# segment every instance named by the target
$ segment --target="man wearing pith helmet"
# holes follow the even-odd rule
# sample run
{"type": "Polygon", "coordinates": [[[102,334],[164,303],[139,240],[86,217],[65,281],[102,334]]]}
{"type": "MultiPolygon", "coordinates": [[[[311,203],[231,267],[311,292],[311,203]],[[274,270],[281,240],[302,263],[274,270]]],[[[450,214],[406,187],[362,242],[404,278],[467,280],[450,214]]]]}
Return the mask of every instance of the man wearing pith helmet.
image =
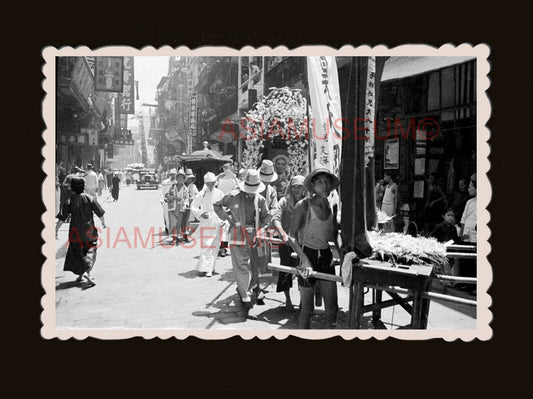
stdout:
{"type": "Polygon", "coordinates": [[[259,176],[259,170],[249,169],[246,174],[245,180],[239,183],[239,190],[234,190],[227,194],[219,201],[214,204],[215,211],[220,218],[229,222],[229,244],[231,248],[231,258],[237,284],[237,291],[241,300],[247,310],[251,309],[259,291],[259,278],[257,266],[258,252],[256,235],[262,235],[267,226],[269,219],[265,198],[259,193],[266,189],[259,176]]]}

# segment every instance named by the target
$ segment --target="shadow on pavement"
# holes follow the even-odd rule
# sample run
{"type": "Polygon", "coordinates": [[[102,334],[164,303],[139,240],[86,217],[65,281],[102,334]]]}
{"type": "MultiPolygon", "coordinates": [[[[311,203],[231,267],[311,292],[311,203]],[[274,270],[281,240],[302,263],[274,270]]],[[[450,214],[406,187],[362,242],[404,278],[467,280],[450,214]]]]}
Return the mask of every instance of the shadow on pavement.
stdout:
{"type": "Polygon", "coordinates": [[[200,272],[197,270],[192,270],[182,273],[177,274],[182,277],[190,279],[195,278],[204,277],[204,273],[200,272]]]}
{"type": "Polygon", "coordinates": [[[93,287],[95,286],[88,285],[86,282],[78,282],[74,280],[75,281],[71,281],[60,283],[55,287],[56,291],[61,290],[63,290],[78,287],[76,288],[80,288],[82,292],[83,291],[93,287]]]}
{"type": "Polygon", "coordinates": [[[238,295],[231,295],[212,304],[211,306],[220,310],[215,312],[207,311],[195,311],[191,314],[195,316],[200,317],[212,318],[213,320],[206,328],[208,329],[216,322],[227,325],[227,324],[240,323],[245,322],[247,318],[246,310],[240,301],[234,297],[238,295]],[[230,306],[233,302],[234,306],[230,306]]]}
{"type": "Polygon", "coordinates": [[[74,281],[70,281],[68,282],[64,282],[57,285],[56,286],[56,291],[61,290],[67,289],[75,287],[80,287],[81,285],[81,283],[74,281]]]}
{"type": "MultiPolygon", "coordinates": [[[[296,329],[297,327],[298,317],[299,311],[296,310],[292,311],[287,310],[284,306],[281,306],[276,308],[272,308],[265,311],[254,316],[250,316],[250,318],[253,318],[259,321],[263,321],[272,324],[279,325],[281,329],[296,329]]],[[[253,308],[255,310],[260,308],[260,305],[253,308]]]]}

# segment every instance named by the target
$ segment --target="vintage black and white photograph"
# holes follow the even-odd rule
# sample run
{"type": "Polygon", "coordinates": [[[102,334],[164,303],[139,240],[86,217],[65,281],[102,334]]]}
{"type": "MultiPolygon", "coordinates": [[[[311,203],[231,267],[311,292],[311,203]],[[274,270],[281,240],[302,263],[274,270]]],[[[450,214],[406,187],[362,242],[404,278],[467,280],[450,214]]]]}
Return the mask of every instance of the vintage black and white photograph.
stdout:
{"type": "Polygon", "coordinates": [[[305,46],[296,50],[264,48],[140,49],[125,47],[43,49],[44,167],[44,243],[42,336],[46,338],[200,337],[210,339],[297,336],[312,339],[342,337],[489,339],[491,265],[487,262],[489,229],[488,130],[485,125],[490,116],[487,45],[462,45],[437,48],[423,45],[369,48],[305,46]]]}

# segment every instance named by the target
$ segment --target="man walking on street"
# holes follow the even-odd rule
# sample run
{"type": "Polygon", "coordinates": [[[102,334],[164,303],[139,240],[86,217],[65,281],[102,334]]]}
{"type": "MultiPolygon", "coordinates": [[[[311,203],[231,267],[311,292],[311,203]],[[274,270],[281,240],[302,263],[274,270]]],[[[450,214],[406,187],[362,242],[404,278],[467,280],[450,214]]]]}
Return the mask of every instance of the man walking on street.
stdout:
{"type": "Polygon", "coordinates": [[[90,195],[94,197],[97,197],[98,185],[98,177],[96,173],[94,171],[92,167],[92,164],[87,164],[86,168],[87,170],[86,175],[84,178],[86,182],[85,192],[90,195]]]}
{"type": "Polygon", "coordinates": [[[250,168],[247,172],[244,182],[239,183],[239,190],[234,190],[227,194],[219,201],[214,204],[214,210],[221,219],[229,222],[229,234],[230,254],[237,284],[237,293],[248,311],[253,307],[252,298],[256,299],[259,293],[258,250],[259,241],[255,236],[263,234],[269,220],[269,216],[265,198],[259,194],[266,188],[260,180],[259,171],[250,168]]]}

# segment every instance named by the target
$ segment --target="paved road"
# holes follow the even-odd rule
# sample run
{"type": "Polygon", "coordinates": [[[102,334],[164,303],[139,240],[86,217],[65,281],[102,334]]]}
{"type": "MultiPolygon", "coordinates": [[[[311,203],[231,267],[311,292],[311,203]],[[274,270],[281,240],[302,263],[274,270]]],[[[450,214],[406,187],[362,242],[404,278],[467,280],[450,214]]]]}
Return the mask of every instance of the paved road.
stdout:
{"type": "MultiPolygon", "coordinates": [[[[107,191],[99,199],[106,211],[106,222],[109,227],[101,235],[102,240],[93,272],[97,286],[91,288],[75,282],[76,275],[63,271],[63,266],[69,225],[63,225],[56,243],[56,327],[61,328],[92,329],[125,328],[161,329],[165,328],[188,329],[295,329],[298,311],[290,312],[284,309],[284,294],[275,292],[277,277],[269,274],[261,277],[262,286],[267,290],[264,306],[255,306],[245,318],[242,306],[237,299],[236,288],[230,257],[218,258],[215,275],[211,278],[201,277],[195,270],[200,249],[194,246],[169,246],[162,227],[163,220],[158,192],[154,190],[136,190],[134,186],[122,186],[118,202],[112,202],[107,191]]],[[[467,306],[452,305],[433,301],[431,305],[428,329],[472,329],[476,327],[474,309],[467,306]]],[[[410,316],[399,306],[382,310],[383,327],[394,328],[408,324],[410,316]]],[[[339,286],[339,304],[340,308],[338,328],[347,328],[348,290],[339,286]]],[[[316,309],[311,328],[323,328],[323,307],[316,309]]],[[[296,283],[290,293],[295,304],[300,303],[296,283]]],[[[274,252],[273,262],[278,263],[278,259],[274,252]]],[[[365,301],[370,302],[370,295],[365,295],[365,301]]]]}

